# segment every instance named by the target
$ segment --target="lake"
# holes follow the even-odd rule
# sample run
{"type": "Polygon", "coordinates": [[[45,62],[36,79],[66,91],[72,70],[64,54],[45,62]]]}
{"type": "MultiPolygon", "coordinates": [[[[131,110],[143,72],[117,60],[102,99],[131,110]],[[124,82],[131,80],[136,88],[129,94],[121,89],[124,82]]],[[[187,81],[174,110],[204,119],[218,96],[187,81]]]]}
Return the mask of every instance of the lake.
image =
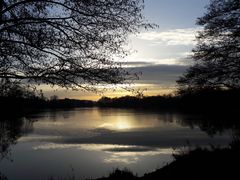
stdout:
{"type": "Polygon", "coordinates": [[[231,142],[233,134],[231,127],[227,128],[223,128],[219,125],[215,126],[205,120],[200,116],[166,112],[155,112],[140,110],[117,109],[107,108],[103,109],[99,108],[75,108],[77,109],[65,110],[46,111],[26,117],[18,119],[0,121],[0,141],[1,145],[0,154],[0,172],[2,176],[6,177],[10,180],[42,180],[52,178],[61,179],[75,176],[76,179],[95,178],[107,175],[116,168],[127,168],[140,176],[145,173],[153,171],[158,168],[162,167],[173,160],[172,154],[187,148],[200,146],[219,145],[223,146],[231,142]]]}

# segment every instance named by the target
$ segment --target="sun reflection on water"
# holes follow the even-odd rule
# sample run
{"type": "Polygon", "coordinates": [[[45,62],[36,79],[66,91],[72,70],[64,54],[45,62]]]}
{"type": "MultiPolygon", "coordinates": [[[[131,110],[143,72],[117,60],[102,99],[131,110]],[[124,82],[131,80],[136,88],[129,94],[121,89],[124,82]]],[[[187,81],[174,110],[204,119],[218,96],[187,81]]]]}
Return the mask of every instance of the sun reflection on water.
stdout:
{"type": "Polygon", "coordinates": [[[119,117],[118,119],[118,117],[115,119],[111,119],[111,121],[109,121],[106,123],[101,124],[99,127],[99,128],[103,128],[117,130],[124,130],[131,129],[135,127],[136,127],[136,126],[131,119],[128,118],[130,117],[119,117]]]}
{"type": "Polygon", "coordinates": [[[125,121],[120,121],[116,123],[116,125],[117,129],[122,130],[126,129],[130,129],[131,127],[130,123],[125,121]]]}

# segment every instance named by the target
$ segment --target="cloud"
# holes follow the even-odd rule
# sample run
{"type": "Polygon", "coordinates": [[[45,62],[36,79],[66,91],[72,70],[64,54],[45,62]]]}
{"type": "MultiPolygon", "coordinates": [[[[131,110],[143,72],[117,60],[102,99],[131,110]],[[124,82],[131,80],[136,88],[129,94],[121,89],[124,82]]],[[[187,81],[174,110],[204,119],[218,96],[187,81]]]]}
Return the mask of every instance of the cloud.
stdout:
{"type": "Polygon", "coordinates": [[[124,65],[126,65],[126,67],[142,67],[154,65],[161,65],[159,64],[168,65],[174,65],[182,63],[177,59],[175,58],[138,58],[134,59],[132,58],[131,60],[130,58],[128,62],[123,62],[124,65]]]}
{"type": "Polygon", "coordinates": [[[188,28],[186,29],[177,29],[165,31],[161,31],[159,32],[155,31],[140,33],[138,37],[137,38],[144,40],[152,41],[152,44],[165,44],[169,46],[186,45],[194,45],[196,44],[195,39],[196,32],[200,30],[199,28],[188,28]]]}
{"type": "Polygon", "coordinates": [[[186,70],[189,66],[179,65],[153,65],[151,66],[137,67],[130,69],[134,72],[141,72],[142,74],[139,78],[141,79],[137,82],[135,83],[139,83],[141,82],[145,84],[153,84],[157,85],[161,84],[162,88],[163,87],[171,85],[175,86],[176,82],[176,81],[186,70]]]}
{"type": "MultiPolygon", "coordinates": [[[[178,65],[170,64],[170,59],[168,64],[161,64],[161,61],[156,59],[152,59],[152,61],[144,63],[143,61],[131,62],[124,68],[131,73],[135,73],[139,74],[139,80],[134,81],[131,87],[132,88],[142,91],[147,95],[155,95],[173,93],[176,89],[176,81],[186,70],[190,66],[186,65],[178,65]]],[[[128,87],[129,89],[129,84],[123,84],[119,85],[113,89],[113,85],[103,86],[109,91],[104,92],[104,96],[112,97],[128,95],[133,95],[127,91],[121,88],[128,87]]],[[[96,100],[102,97],[100,95],[95,94],[89,97],[86,92],[76,91],[68,91],[68,98],[91,99],[96,100]]],[[[64,99],[66,96],[66,91],[61,89],[53,93],[64,99]]],[[[86,136],[90,136],[91,134],[85,132],[86,136]]],[[[104,87],[98,86],[100,89],[104,87]]],[[[103,128],[105,127],[100,127],[103,128]]],[[[96,132],[91,132],[94,133],[96,132]]]]}
{"type": "Polygon", "coordinates": [[[150,60],[150,62],[145,59],[141,60],[143,59],[138,58],[137,60],[134,59],[133,61],[132,59],[128,61],[124,61],[120,62],[123,66],[124,67],[128,67],[126,68],[131,67],[141,67],[153,65],[155,64],[155,62],[151,62],[150,60]]]}
{"type": "Polygon", "coordinates": [[[185,65],[186,63],[181,60],[174,58],[135,58],[137,59],[131,58],[132,59],[127,59],[129,60],[125,62],[123,61],[119,63],[122,63],[122,67],[128,68],[143,67],[149,66],[162,65],[185,65]]]}

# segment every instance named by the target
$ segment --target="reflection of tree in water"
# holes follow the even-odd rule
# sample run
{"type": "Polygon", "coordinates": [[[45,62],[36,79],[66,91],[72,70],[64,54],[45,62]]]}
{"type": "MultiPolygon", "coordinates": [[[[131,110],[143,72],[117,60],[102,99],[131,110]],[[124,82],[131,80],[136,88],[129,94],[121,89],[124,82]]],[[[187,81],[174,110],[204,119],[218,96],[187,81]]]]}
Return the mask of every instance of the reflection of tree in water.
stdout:
{"type": "Polygon", "coordinates": [[[8,180],[8,178],[2,174],[1,173],[0,171],[0,180],[8,180]]]}
{"type": "Polygon", "coordinates": [[[37,116],[33,115],[28,116],[33,119],[37,119],[41,118],[42,119],[47,119],[51,121],[55,122],[60,119],[68,119],[76,114],[76,110],[75,112],[74,108],[68,108],[64,109],[54,109],[46,110],[40,113],[37,116]]]}
{"type": "Polygon", "coordinates": [[[234,137],[235,136],[240,137],[240,124],[239,117],[235,114],[228,114],[223,115],[219,114],[220,115],[214,114],[194,114],[174,113],[167,113],[163,114],[159,114],[158,119],[166,123],[176,123],[182,126],[186,126],[191,128],[192,129],[196,128],[197,127],[208,134],[209,136],[213,136],[217,134],[221,134],[227,131],[232,131],[234,137]]]}
{"type": "MultiPolygon", "coordinates": [[[[13,145],[17,143],[18,138],[19,138],[24,134],[31,132],[33,128],[33,123],[32,121],[22,118],[20,119],[2,120],[0,122],[0,163],[3,159],[7,159],[11,161],[12,161],[11,156],[11,145],[13,145]]],[[[0,171],[0,180],[5,179],[7,179],[0,171]]]]}
{"type": "Polygon", "coordinates": [[[15,119],[7,120],[0,121],[0,161],[4,159],[5,158],[10,159],[10,154],[11,150],[10,146],[14,144],[16,144],[18,138],[19,138],[24,134],[28,133],[32,131],[33,123],[32,121],[27,120],[23,118],[19,119],[15,119]]]}
{"type": "Polygon", "coordinates": [[[10,145],[15,144],[17,139],[21,136],[21,127],[23,123],[23,121],[21,120],[9,120],[11,121],[5,120],[7,121],[1,121],[0,124],[0,160],[1,160],[7,157],[10,152],[10,145]]]}
{"type": "Polygon", "coordinates": [[[213,136],[217,134],[221,134],[229,130],[232,131],[233,135],[235,136],[239,136],[240,134],[240,123],[237,116],[232,115],[193,115],[189,116],[182,116],[182,118],[179,118],[177,122],[182,125],[192,127],[190,128],[198,127],[203,131],[207,133],[208,135],[213,136]]]}

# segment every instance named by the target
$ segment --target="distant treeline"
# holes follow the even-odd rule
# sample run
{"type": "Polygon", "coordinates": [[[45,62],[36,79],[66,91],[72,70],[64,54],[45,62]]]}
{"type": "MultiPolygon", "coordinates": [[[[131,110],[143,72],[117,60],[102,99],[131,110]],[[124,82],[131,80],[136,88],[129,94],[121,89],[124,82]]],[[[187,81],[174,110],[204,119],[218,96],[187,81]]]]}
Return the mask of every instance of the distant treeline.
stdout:
{"type": "Polygon", "coordinates": [[[18,97],[0,97],[0,110],[1,114],[11,115],[15,116],[16,115],[22,115],[28,113],[38,112],[45,109],[50,109],[67,108],[86,107],[90,107],[94,106],[95,103],[92,101],[84,100],[66,99],[68,98],[62,99],[51,99],[49,100],[44,98],[44,99],[37,97],[28,98],[18,97]]]}
{"type": "Polygon", "coordinates": [[[186,92],[182,94],[174,95],[154,96],[138,97],[128,96],[117,98],[112,98],[104,97],[100,99],[97,103],[98,106],[103,107],[111,107],[132,108],[156,109],[161,110],[174,110],[181,111],[198,112],[209,111],[207,112],[214,111],[212,112],[221,111],[233,111],[235,112],[239,110],[240,104],[240,90],[221,90],[205,89],[201,90],[192,92],[186,92]]]}
{"type": "Polygon", "coordinates": [[[100,107],[127,108],[139,108],[151,110],[175,111],[198,112],[238,112],[240,105],[240,90],[214,90],[207,89],[199,91],[186,93],[182,94],[174,95],[152,96],[126,96],[117,98],[113,98],[103,97],[99,100],[97,102],[89,100],[63,99],[58,99],[57,96],[52,96],[49,100],[43,96],[32,95],[28,97],[24,96],[0,96],[0,108],[3,113],[8,112],[23,113],[37,111],[48,108],[64,108],[87,107],[91,107],[95,106],[100,107]]]}

